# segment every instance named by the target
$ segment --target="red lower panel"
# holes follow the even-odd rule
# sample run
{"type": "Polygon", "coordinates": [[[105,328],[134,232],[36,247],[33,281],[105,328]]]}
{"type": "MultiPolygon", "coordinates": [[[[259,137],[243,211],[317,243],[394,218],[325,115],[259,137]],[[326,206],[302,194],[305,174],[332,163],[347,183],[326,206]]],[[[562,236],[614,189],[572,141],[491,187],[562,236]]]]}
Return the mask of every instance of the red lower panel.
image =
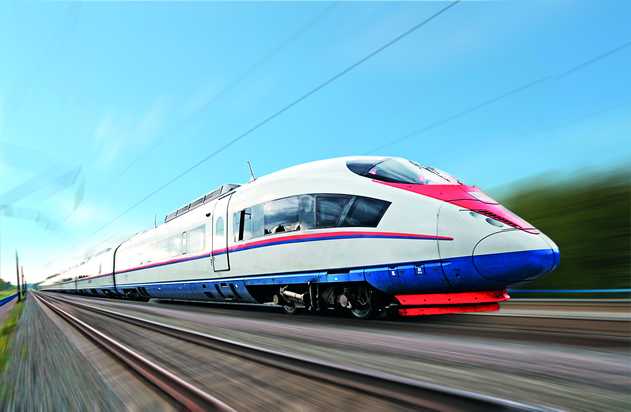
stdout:
{"type": "Polygon", "coordinates": [[[396,295],[396,297],[402,305],[444,305],[478,303],[504,301],[510,299],[510,298],[505,289],[503,290],[476,292],[453,293],[435,294],[396,295]]]}
{"type": "Polygon", "coordinates": [[[499,303],[485,303],[483,304],[475,304],[451,306],[418,307],[403,308],[399,309],[399,314],[402,316],[408,316],[431,315],[440,314],[459,313],[472,312],[495,311],[499,311],[499,303]]]}

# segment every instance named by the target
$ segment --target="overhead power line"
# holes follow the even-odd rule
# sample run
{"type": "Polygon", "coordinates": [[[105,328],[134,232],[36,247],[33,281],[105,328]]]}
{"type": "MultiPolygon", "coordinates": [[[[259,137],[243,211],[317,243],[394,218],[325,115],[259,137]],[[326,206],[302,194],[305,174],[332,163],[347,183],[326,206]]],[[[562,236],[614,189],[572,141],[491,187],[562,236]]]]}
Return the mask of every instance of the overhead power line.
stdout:
{"type": "Polygon", "coordinates": [[[430,130],[434,128],[457,118],[481,108],[500,100],[540,83],[550,78],[550,76],[547,76],[536,81],[525,85],[496,97],[487,101],[453,115],[404,136],[364,153],[365,155],[370,154],[420,134],[430,130]]]}
{"type": "Polygon", "coordinates": [[[318,86],[264,120],[244,133],[229,142],[172,179],[140,200],[120,214],[105,224],[85,238],[73,245],[72,249],[97,233],[139,205],[201,165],[216,155],[248,135],[275,118],[342,76],[407,36],[425,25],[458,3],[461,0],[457,0],[430,17],[410,29],[384,45],[344,70],[318,86]]]}
{"type": "MultiPolygon", "coordinates": [[[[547,76],[534,82],[525,85],[480,104],[463,111],[427,126],[423,128],[387,143],[365,153],[363,154],[367,155],[383,149],[390,146],[430,130],[434,128],[464,115],[488,105],[530,87],[540,83],[551,78],[553,76],[547,76]]],[[[631,41],[612,50],[571,69],[555,77],[554,80],[558,80],[575,72],[593,63],[618,51],[630,45],[631,45],[631,41]]]]}
{"type": "Polygon", "coordinates": [[[561,124],[545,127],[540,127],[534,130],[532,130],[523,134],[502,140],[490,142],[490,143],[486,145],[478,146],[474,149],[455,154],[451,154],[445,157],[435,159],[434,162],[440,162],[463,156],[500,145],[502,145],[508,142],[517,140],[546,131],[550,130],[563,128],[569,126],[614,110],[627,105],[631,104],[631,100],[626,102],[609,107],[571,121],[561,124]]]}
{"type": "Polygon", "coordinates": [[[101,193],[94,201],[97,202],[123,177],[141,160],[147,157],[169,137],[179,132],[187,125],[199,117],[205,112],[218,100],[263,66],[313,27],[337,6],[340,2],[339,1],[330,5],[312,19],[289,37],[251,66],[244,72],[217,93],[201,107],[187,117],[169,132],[164,133],[158,140],[140,155],[135,158],[101,193]]]}
{"type": "Polygon", "coordinates": [[[557,80],[569,75],[595,62],[616,52],[630,45],[631,45],[631,41],[625,44],[610,51],[588,61],[570,70],[563,73],[554,79],[557,80]]]}

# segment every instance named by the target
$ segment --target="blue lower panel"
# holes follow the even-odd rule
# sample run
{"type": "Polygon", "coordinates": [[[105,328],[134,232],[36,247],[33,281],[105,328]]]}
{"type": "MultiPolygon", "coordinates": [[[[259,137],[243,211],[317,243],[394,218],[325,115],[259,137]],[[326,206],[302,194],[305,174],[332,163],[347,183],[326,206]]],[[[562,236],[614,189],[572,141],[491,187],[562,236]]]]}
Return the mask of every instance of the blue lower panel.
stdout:
{"type": "Polygon", "coordinates": [[[152,298],[192,300],[226,301],[257,302],[248,292],[243,280],[232,280],[230,281],[206,281],[193,283],[189,282],[162,284],[141,285],[141,284],[134,285],[134,287],[144,287],[148,294],[152,298]]]}
{"type": "Polygon", "coordinates": [[[529,251],[505,253],[467,257],[454,258],[443,260],[442,265],[445,276],[453,287],[459,292],[491,290],[503,288],[533,280],[546,274],[553,270],[558,259],[558,253],[551,250],[536,251],[529,251]]]}
{"type": "Polygon", "coordinates": [[[426,262],[424,263],[366,269],[365,274],[366,281],[377,289],[390,294],[440,293],[444,293],[453,292],[454,290],[446,280],[441,267],[440,262],[426,262]]]}
{"type": "Polygon", "coordinates": [[[394,295],[402,294],[440,293],[499,290],[546,274],[558,264],[558,252],[551,253],[538,251],[530,251],[480,256],[472,256],[432,261],[406,263],[390,266],[351,269],[341,271],[346,273],[329,273],[325,271],[281,274],[219,279],[213,279],[167,283],[139,284],[128,287],[144,287],[151,297],[167,299],[202,300],[256,302],[245,287],[262,286],[280,286],[293,284],[322,283],[344,283],[365,281],[383,292],[394,295]]]}

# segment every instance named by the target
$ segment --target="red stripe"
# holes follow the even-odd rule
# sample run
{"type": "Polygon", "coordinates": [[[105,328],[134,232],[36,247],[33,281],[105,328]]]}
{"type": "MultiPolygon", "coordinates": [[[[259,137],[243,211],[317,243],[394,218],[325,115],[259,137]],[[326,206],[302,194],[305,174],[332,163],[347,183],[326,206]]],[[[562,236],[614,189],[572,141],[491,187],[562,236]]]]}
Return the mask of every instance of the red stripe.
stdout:
{"type": "MultiPolygon", "coordinates": [[[[432,185],[406,184],[394,183],[372,180],[373,182],[378,183],[412,192],[443,201],[474,211],[478,209],[486,210],[494,214],[515,224],[517,228],[533,234],[540,233],[533,226],[497,202],[482,202],[468,192],[481,192],[480,188],[463,185],[432,185]]],[[[486,195],[491,201],[491,198],[486,195]]]]}
{"type": "Polygon", "coordinates": [[[483,304],[477,304],[463,305],[430,307],[408,308],[399,309],[399,314],[403,316],[436,315],[437,314],[462,313],[471,312],[498,311],[499,307],[498,303],[485,303],[483,304]]]}
{"type": "Polygon", "coordinates": [[[511,298],[504,290],[477,292],[451,293],[424,294],[406,295],[396,295],[396,297],[402,305],[421,305],[425,306],[434,305],[450,305],[457,304],[480,303],[505,301],[511,298]]]}
{"type": "Polygon", "coordinates": [[[116,272],[118,274],[127,272],[135,270],[149,268],[162,265],[183,261],[190,260],[207,256],[210,256],[207,254],[200,254],[202,255],[191,256],[187,256],[183,258],[174,259],[167,261],[163,262],[159,262],[153,263],[149,265],[140,266],[127,269],[116,272]]]}
{"type": "MultiPolygon", "coordinates": [[[[240,249],[248,247],[294,240],[307,239],[314,239],[344,236],[370,236],[385,237],[389,236],[394,237],[400,237],[424,239],[449,240],[454,240],[450,237],[402,233],[388,232],[369,232],[347,231],[343,231],[341,232],[331,232],[312,234],[305,234],[285,236],[276,238],[260,240],[242,244],[231,247],[228,251],[237,251],[240,249]]],[[[212,252],[214,254],[221,253],[225,253],[227,249],[223,248],[212,252]]]]}
{"type": "Polygon", "coordinates": [[[80,279],[77,279],[77,281],[81,281],[95,279],[101,277],[112,275],[112,273],[106,273],[108,274],[104,274],[93,276],[80,279]]]}

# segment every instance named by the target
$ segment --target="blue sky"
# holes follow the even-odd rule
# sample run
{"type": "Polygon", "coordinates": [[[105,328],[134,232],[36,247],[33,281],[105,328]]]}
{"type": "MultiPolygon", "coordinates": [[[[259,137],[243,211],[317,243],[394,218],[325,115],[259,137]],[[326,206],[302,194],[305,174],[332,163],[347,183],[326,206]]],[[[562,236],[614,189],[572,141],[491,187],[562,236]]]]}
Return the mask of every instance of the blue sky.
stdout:
{"type": "Polygon", "coordinates": [[[313,160],[368,153],[409,158],[447,171],[464,182],[487,191],[545,173],[568,176],[587,169],[610,169],[628,164],[631,147],[631,25],[631,1],[461,2],[248,134],[123,215],[125,211],[203,159],[359,61],[450,5],[444,2],[0,2],[0,276],[15,283],[15,249],[19,251],[29,281],[38,281],[64,267],[66,260],[101,248],[152,225],[155,212],[160,222],[167,213],[225,183],[248,182],[247,159],[258,176],[313,160]]]}

